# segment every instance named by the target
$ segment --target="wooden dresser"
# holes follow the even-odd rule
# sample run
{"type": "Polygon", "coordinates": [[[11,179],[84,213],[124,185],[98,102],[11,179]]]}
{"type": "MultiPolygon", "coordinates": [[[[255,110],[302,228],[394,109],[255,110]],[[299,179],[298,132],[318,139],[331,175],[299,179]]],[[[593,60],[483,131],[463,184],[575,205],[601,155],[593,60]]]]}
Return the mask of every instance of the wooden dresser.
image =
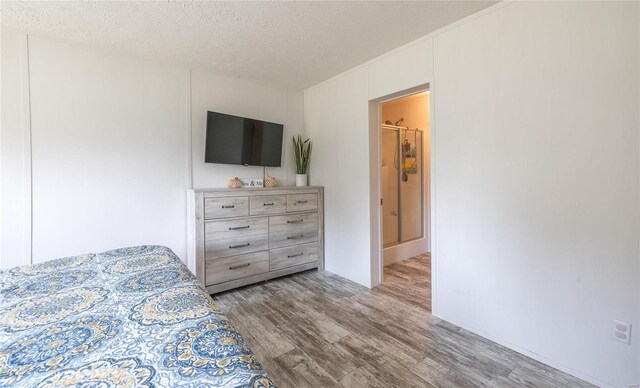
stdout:
{"type": "Polygon", "coordinates": [[[314,268],[324,269],[323,212],[323,187],[277,187],[268,188],[189,190],[189,236],[190,242],[188,263],[195,263],[196,275],[210,293],[214,293],[289,274],[314,268]]]}

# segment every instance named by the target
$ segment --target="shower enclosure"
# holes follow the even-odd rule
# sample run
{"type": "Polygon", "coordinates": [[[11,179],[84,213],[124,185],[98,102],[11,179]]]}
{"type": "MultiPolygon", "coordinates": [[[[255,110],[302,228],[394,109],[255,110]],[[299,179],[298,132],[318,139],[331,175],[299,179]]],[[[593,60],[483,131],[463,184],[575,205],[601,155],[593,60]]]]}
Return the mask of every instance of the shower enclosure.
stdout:
{"type": "Polygon", "coordinates": [[[381,129],[382,137],[382,172],[381,176],[382,190],[383,230],[383,245],[386,247],[423,237],[423,184],[422,180],[423,156],[423,134],[421,130],[408,128],[395,125],[383,124],[381,129]]]}

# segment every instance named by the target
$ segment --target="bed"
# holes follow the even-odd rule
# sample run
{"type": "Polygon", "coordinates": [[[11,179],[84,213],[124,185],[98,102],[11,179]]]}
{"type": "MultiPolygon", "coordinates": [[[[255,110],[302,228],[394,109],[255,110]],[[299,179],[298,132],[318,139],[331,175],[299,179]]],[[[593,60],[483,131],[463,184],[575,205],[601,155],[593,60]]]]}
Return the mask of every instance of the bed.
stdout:
{"type": "Polygon", "coordinates": [[[0,272],[0,386],[49,387],[69,386],[166,387],[275,387],[243,340],[220,312],[214,302],[190,272],[170,249],[162,246],[140,246],[58,259],[35,265],[18,267],[0,272]]]}

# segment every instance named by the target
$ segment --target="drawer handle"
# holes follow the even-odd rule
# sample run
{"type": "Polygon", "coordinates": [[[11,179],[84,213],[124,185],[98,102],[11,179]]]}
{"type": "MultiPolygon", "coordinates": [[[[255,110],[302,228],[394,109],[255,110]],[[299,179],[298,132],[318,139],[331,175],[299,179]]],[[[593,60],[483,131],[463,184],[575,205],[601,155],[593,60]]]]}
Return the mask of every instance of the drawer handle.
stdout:
{"type": "Polygon", "coordinates": [[[244,264],[232,266],[229,267],[229,270],[235,270],[241,268],[247,267],[250,266],[250,263],[245,263],[247,264],[244,264]]]}
{"type": "Polygon", "coordinates": [[[242,244],[229,246],[229,249],[233,249],[238,248],[246,247],[250,246],[250,243],[244,243],[246,244],[242,244]]]}
{"type": "Polygon", "coordinates": [[[272,202],[270,203],[263,203],[263,206],[272,206],[275,204],[272,202]]]}
{"type": "Polygon", "coordinates": [[[296,202],[299,204],[303,204],[308,203],[308,200],[300,200],[296,202]]]}
{"type": "Polygon", "coordinates": [[[297,253],[299,254],[290,255],[286,256],[289,258],[293,258],[297,257],[302,256],[305,254],[303,253],[297,253]]]}
{"type": "Polygon", "coordinates": [[[293,240],[302,238],[305,236],[302,234],[300,235],[293,236],[289,236],[288,235],[287,240],[293,240]]]}
{"type": "Polygon", "coordinates": [[[235,208],[235,205],[222,205],[223,210],[224,209],[228,209],[235,208]]]}
{"type": "Polygon", "coordinates": [[[305,220],[301,219],[299,220],[292,220],[294,221],[289,220],[288,219],[287,224],[296,224],[301,223],[305,220]]]}
{"type": "Polygon", "coordinates": [[[250,225],[246,225],[246,226],[233,227],[229,227],[229,230],[234,230],[249,229],[250,227],[250,225]]]}

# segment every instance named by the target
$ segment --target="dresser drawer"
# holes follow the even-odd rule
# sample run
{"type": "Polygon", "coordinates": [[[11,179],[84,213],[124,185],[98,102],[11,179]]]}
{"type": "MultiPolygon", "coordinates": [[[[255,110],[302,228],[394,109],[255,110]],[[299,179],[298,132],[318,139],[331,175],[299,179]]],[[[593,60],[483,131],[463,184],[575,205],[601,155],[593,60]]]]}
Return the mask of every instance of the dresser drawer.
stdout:
{"type": "Polygon", "coordinates": [[[266,217],[260,217],[258,218],[249,218],[229,220],[211,221],[205,223],[205,241],[210,242],[217,240],[221,240],[233,238],[251,236],[259,234],[267,234],[269,219],[266,217]]]}
{"type": "Polygon", "coordinates": [[[271,248],[277,248],[297,244],[307,243],[317,241],[318,233],[318,213],[308,213],[306,214],[299,214],[283,216],[272,216],[269,220],[269,239],[271,248]]]}
{"type": "Polygon", "coordinates": [[[204,216],[206,220],[218,218],[223,218],[247,216],[249,215],[249,201],[248,197],[227,197],[223,198],[204,198],[204,216]]]}
{"type": "Polygon", "coordinates": [[[229,257],[217,260],[206,260],[206,266],[205,285],[208,286],[214,284],[230,281],[258,274],[269,272],[269,253],[266,251],[259,252],[229,257]]]}
{"type": "Polygon", "coordinates": [[[317,229],[318,223],[318,215],[317,211],[312,213],[296,214],[269,217],[269,229],[270,233],[277,233],[281,232],[290,233],[301,230],[317,229]]]}
{"type": "Polygon", "coordinates": [[[287,212],[308,211],[313,210],[317,210],[318,206],[318,198],[317,194],[288,194],[287,197],[287,212]]]}
{"type": "Polygon", "coordinates": [[[270,244],[270,248],[278,248],[288,246],[313,242],[317,241],[318,233],[317,229],[311,229],[307,230],[300,230],[293,232],[287,232],[271,233],[269,238],[270,244]]]}
{"type": "Polygon", "coordinates": [[[268,250],[268,233],[258,235],[248,236],[208,241],[205,241],[205,259],[215,259],[264,250],[268,250]]]}
{"type": "Polygon", "coordinates": [[[254,196],[250,197],[250,215],[260,215],[273,214],[284,213],[286,210],[287,200],[285,195],[277,195],[267,196],[262,195],[258,196],[254,196]]]}
{"type": "Polygon", "coordinates": [[[270,250],[270,270],[272,271],[310,262],[317,261],[318,257],[318,247],[317,243],[312,243],[310,244],[306,244],[296,245],[284,248],[274,249],[270,250]]]}

